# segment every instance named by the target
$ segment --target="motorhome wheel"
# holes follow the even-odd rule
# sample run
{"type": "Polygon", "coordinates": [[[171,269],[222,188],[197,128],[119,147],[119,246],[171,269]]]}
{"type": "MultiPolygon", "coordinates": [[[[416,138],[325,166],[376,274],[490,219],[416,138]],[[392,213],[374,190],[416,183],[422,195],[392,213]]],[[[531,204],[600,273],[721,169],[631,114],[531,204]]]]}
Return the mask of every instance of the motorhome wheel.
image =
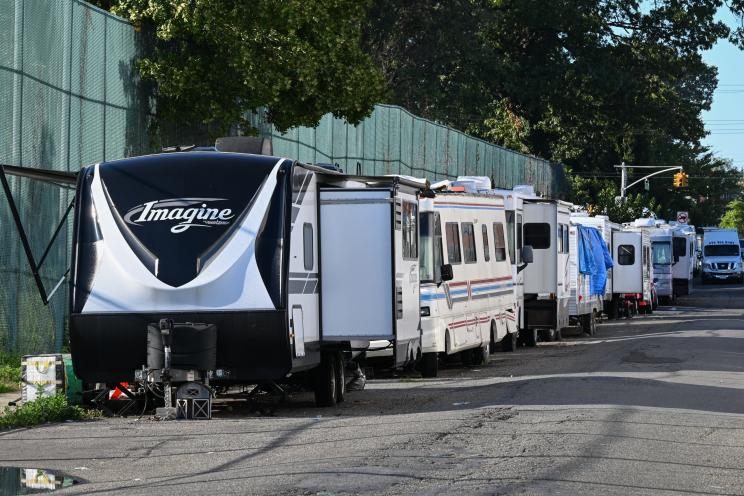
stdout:
{"type": "Polygon", "coordinates": [[[439,359],[438,353],[434,352],[435,353],[423,353],[421,361],[421,366],[420,366],[422,377],[427,378],[432,378],[437,377],[438,373],[439,359]]]}
{"type": "Polygon", "coordinates": [[[509,333],[502,339],[501,344],[501,351],[506,352],[512,352],[516,349],[518,341],[518,332],[509,333]]]}
{"type": "Polygon", "coordinates": [[[473,364],[479,366],[488,364],[489,359],[490,355],[490,348],[488,344],[472,350],[473,356],[473,364]]]}
{"type": "Polygon", "coordinates": [[[335,379],[336,401],[338,403],[344,402],[346,388],[345,385],[346,384],[345,377],[345,366],[343,354],[340,352],[334,354],[336,358],[335,371],[335,379]]]}
{"type": "Polygon", "coordinates": [[[337,403],[336,388],[336,358],[335,353],[324,352],[321,356],[321,362],[314,372],[314,389],[316,406],[325,407],[333,406],[337,403]]]}

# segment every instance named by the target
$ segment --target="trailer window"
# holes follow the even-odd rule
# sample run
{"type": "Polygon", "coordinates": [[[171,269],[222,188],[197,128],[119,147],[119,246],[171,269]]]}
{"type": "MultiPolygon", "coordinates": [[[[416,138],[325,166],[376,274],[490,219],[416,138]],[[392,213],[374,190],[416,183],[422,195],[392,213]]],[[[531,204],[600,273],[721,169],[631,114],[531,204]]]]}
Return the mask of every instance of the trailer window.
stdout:
{"type": "Polygon", "coordinates": [[[448,222],[445,226],[448,257],[448,264],[460,264],[462,260],[460,248],[459,229],[458,223],[448,222]]]}
{"type": "Polygon", "coordinates": [[[569,227],[568,225],[564,225],[563,237],[563,241],[564,253],[568,253],[569,251],[569,227]]]}
{"type": "Polygon", "coordinates": [[[484,224],[482,224],[483,247],[484,261],[490,261],[490,252],[488,232],[487,226],[484,224]]]}
{"type": "Polygon", "coordinates": [[[618,265],[633,265],[635,262],[635,247],[632,245],[618,245],[618,265]]]}
{"type": "MultiPolygon", "coordinates": [[[[504,234],[504,227],[502,223],[496,222],[498,223],[493,223],[494,238],[495,252],[495,261],[504,261],[506,258],[506,250],[504,234]]],[[[510,246],[510,257],[513,257],[513,233],[512,235],[512,240],[510,246]]]]}
{"type": "Polygon", "coordinates": [[[507,211],[506,215],[507,237],[510,263],[515,264],[515,215],[514,211],[507,211]]]}
{"type": "Polygon", "coordinates": [[[531,245],[533,249],[545,249],[550,248],[550,225],[547,223],[526,223],[524,226],[524,241],[525,245],[531,245]]]}
{"type": "Polygon", "coordinates": [[[406,260],[414,260],[418,258],[418,215],[417,206],[415,203],[404,201],[402,205],[402,226],[403,248],[403,258],[406,260]]]}
{"type": "Polygon", "coordinates": [[[558,253],[563,253],[564,248],[563,247],[563,231],[564,227],[563,224],[558,224],[557,229],[557,249],[558,253]]]}
{"type": "Polygon", "coordinates": [[[313,233],[313,229],[311,223],[303,223],[303,250],[304,266],[305,270],[311,271],[314,266],[313,233]]]}
{"type": "Polygon", "coordinates": [[[477,260],[475,241],[474,228],[472,223],[462,223],[461,226],[462,231],[463,251],[465,263],[475,263],[477,260]]]}
{"type": "Polygon", "coordinates": [[[673,240],[673,253],[675,257],[684,257],[686,254],[686,238],[674,237],[673,240]]]}

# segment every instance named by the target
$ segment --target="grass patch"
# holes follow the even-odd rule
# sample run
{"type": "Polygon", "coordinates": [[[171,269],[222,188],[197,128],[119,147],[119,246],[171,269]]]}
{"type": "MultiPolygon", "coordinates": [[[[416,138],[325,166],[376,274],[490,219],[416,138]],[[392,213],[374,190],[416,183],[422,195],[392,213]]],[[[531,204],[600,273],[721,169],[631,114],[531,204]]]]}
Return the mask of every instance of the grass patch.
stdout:
{"type": "Polygon", "coordinates": [[[20,389],[21,375],[21,357],[16,355],[11,355],[0,352],[0,393],[4,393],[17,391],[20,389]]]}
{"type": "Polygon", "coordinates": [[[86,410],[78,406],[69,404],[66,397],[61,393],[54,396],[40,398],[35,401],[28,402],[17,408],[6,407],[0,418],[0,430],[18,427],[26,427],[51,422],[60,422],[68,420],[84,420],[99,416],[101,412],[86,410]]]}

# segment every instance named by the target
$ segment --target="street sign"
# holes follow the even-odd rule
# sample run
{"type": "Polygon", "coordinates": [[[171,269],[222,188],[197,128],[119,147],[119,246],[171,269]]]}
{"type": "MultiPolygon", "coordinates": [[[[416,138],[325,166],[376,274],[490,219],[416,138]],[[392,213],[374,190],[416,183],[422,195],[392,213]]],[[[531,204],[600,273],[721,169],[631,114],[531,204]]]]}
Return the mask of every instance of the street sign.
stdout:
{"type": "Polygon", "coordinates": [[[677,222],[681,224],[687,224],[689,219],[689,216],[687,211],[678,211],[677,214],[677,222]]]}

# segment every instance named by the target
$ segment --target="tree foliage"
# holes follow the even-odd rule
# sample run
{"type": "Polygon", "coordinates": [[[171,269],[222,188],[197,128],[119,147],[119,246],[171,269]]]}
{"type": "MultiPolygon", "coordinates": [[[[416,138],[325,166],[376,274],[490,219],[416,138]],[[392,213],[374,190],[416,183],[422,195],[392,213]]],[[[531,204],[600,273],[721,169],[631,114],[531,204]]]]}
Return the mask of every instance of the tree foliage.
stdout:
{"type": "Polygon", "coordinates": [[[366,2],[355,0],[288,0],[279,2],[270,0],[98,0],[115,13],[128,19],[137,27],[153,29],[157,41],[153,52],[140,61],[141,77],[158,83],[158,117],[189,123],[208,124],[222,131],[235,124],[246,124],[242,118],[246,111],[266,107],[271,121],[281,130],[297,125],[315,125],[322,115],[329,112],[354,122],[364,118],[384,95],[384,81],[372,60],[361,48],[361,26],[366,14],[366,2]]]}
{"type": "Polygon", "coordinates": [[[738,199],[731,202],[727,205],[727,209],[720,221],[719,227],[730,228],[737,228],[740,237],[744,237],[744,201],[738,199]]]}
{"type": "Polygon", "coordinates": [[[648,197],[657,199],[665,217],[673,209],[694,211],[699,205],[699,223],[717,222],[710,202],[721,202],[714,185],[736,183],[735,173],[715,159],[699,144],[706,134],[701,114],[710,107],[717,82],[717,69],[704,63],[701,53],[727,37],[742,47],[744,29],[733,31],[715,17],[720,10],[728,8],[740,17],[744,9],[744,0],[724,3],[720,0],[657,0],[649,3],[632,0],[568,0],[550,3],[540,0],[454,0],[448,3],[435,0],[374,0],[364,38],[365,46],[382,68],[395,102],[421,115],[474,132],[497,143],[567,164],[575,174],[596,180],[596,195],[610,180],[618,189],[619,173],[613,166],[623,162],[647,166],[684,166],[692,177],[689,189],[672,191],[670,178],[653,179],[648,197]]]}

